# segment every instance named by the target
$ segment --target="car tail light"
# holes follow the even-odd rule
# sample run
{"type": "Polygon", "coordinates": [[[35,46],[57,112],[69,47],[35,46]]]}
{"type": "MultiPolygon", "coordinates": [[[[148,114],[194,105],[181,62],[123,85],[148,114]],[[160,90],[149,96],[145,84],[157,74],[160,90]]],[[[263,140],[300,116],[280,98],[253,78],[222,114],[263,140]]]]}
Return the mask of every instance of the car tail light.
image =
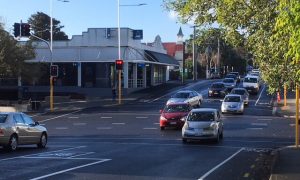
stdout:
{"type": "Polygon", "coordinates": [[[0,136],[3,136],[4,134],[4,130],[0,128],[0,136]]]}

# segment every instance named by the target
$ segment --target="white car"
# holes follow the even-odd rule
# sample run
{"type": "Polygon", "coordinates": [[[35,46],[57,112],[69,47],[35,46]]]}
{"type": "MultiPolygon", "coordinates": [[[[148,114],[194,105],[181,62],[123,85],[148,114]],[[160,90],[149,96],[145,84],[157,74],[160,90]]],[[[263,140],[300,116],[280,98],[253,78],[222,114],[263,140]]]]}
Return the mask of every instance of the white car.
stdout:
{"type": "Polygon", "coordinates": [[[194,107],[200,107],[203,101],[203,97],[202,94],[195,92],[197,91],[189,90],[181,90],[183,91],[179,91],[172,96],[166,103],[167,105],[173,103],[184,102],[189,104],[194,107]]]}
{"type": "Polygon", "coordinates": [[[230,95],[226,95],[222,103],[221,108],[221,112],[224,113],[236,113],[243,114],[244,112],[244,102],[242,96],[237,94],[228,94],[230,95]]]}
{"type": "Polygon", "coordinates": [[[207,108],[201,108],[197,109],[194,109],[189,113],[187,117],[183,118],[184,122],[185,121],[184,125],[182,129],[182,139],[183,143],[185,143],[190,140],[194,140],[211,139],[215,140],[217,142],[221,139],[223,138],[223,122],[221,119],[220,113],[217,109],[207,108]]]}
{"type": "Polygon", "coordinates": [[[245,88],[249,93],[253,93],[258,94],[260,87],[260,80],[258,76],[254,76],[248,75],[244,78],[243,82],[243,86],[242,84],[243,88],[245,88]]]}

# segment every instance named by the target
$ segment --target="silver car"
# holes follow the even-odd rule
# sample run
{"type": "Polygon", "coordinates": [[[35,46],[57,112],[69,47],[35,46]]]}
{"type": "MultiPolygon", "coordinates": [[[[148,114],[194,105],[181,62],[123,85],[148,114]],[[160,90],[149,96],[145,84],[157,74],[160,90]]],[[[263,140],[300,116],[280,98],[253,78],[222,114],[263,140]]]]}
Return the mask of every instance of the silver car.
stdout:
{"type": "Polygon", "coordinates": [[[249,95],[248,91],[244,88],[235,88],[231,90],[230,94],[237,94],[242,96],[243,100],[245,105],[248,106],[249,102],[249,95]]]}
{"type": "Polygon", "coordinates": [[[223,83],[227,89],[231,90],[232,89],[235,87],[236,87],[236,80],[232,78],[225,78],[223,81],[223,83]]]}
{"type": "Polygon", "coordinates": [[[243,114],[244,110],[244,102],[241,96],[242,95],[234,94],[228,94],[230,95],[226,95],[222,103],[221,108],[221,112],[224,113],[236,113],[243,114]]]}
{"type": "Polygon", "coordinates": [[[203,101],[203,96],[195,91],[191,90],[181,90],[183,91],[179,91],[176,93],[167,101],[166,105],[173,103],[184,102],[189,104],[194,107],[200,107],[203,101]]]}
{"type": "Polygon", "coordinates": [[[9,112],[7,113],[0,113],[0,146],[2,146],[6,149],[12,151],[16,150],[18,146],[18,145],[22,145],[35,144],[40,148],[45,148],[47,143],[47,129],[39,124],[38,122],[34,122],[29,116],[23,113],[17,112],[9,112]]]}
{"type": "Polygon", "coordinates": [[[217,143],[222,137],[223,139],[223,122],[221,119],[219,111],[217,109],[207,108],[200,108],[198,109],[194,109],[189,113],[187,117],[184,118],[185,122],[185,123],[182,129],[182,139],[183,143],[185,143],[189,140],[194,140],[211,139],[215,140],[217,143]]]}

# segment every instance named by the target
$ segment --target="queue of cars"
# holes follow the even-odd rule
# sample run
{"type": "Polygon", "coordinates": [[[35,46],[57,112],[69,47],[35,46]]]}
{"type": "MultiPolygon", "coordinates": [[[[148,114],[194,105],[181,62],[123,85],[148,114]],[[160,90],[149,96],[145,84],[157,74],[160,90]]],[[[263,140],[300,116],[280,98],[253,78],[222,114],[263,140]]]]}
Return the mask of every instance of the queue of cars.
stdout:
{"type": "Polygon", "coordinates": [[[181,128],[183,144],[191,140],[213,139],[217,142],[223,138],[223,122],[220,113],[231,113],[244,114],[244,108],[249,105],[249,93],[259,91],[259,84],[256,86],[248,83],[252,83],[254,77],[257,78],[257,82],[259,82],[259,76],[249,75],[246,76],[241,87],[237,87],[238,83],[241,82],[241,78],[237,72],[233,72],[225,76],[222,82],[216,82],[212,83],[208,90],[208,97],[219,97],[223,98],[220,110],[212,108],[199,108],[203,101],[203,96],[195,91],[186,90],[178,92],[168,100],[163,110],[161,110],[160,123],[160,129],[163,130],[167,127],[175,127],[180,130],[181,128]]]}

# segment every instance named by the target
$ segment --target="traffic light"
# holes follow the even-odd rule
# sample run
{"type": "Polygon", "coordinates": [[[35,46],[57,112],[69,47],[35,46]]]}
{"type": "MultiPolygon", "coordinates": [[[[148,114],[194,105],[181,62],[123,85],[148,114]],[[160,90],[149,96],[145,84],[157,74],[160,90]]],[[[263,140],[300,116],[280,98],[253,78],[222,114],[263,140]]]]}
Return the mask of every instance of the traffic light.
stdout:
{"type": "Polygon", "coordinates": [[[115,61],[116,69],[118,70],[122,70],[123,68],[123,60],[119,60],[121,59],[115,61]]]}
{"type": "Polygon", "coordinates": [[[14,36],[16,37],[21,36],[20,31],[20,23],[14,23],[14,36]]]}
{"type": "Polygon", "coordinates": [[[58,77],[58,65],[51,65],[50,68],[50,76],[54,77],[58,77]]]}
{"type": "Polygon", "coordinates": [[[22,23],[21,26],[21,36],[26,36],[26,37],[30,36],[30,25],[27,23],[22,23]]]}

